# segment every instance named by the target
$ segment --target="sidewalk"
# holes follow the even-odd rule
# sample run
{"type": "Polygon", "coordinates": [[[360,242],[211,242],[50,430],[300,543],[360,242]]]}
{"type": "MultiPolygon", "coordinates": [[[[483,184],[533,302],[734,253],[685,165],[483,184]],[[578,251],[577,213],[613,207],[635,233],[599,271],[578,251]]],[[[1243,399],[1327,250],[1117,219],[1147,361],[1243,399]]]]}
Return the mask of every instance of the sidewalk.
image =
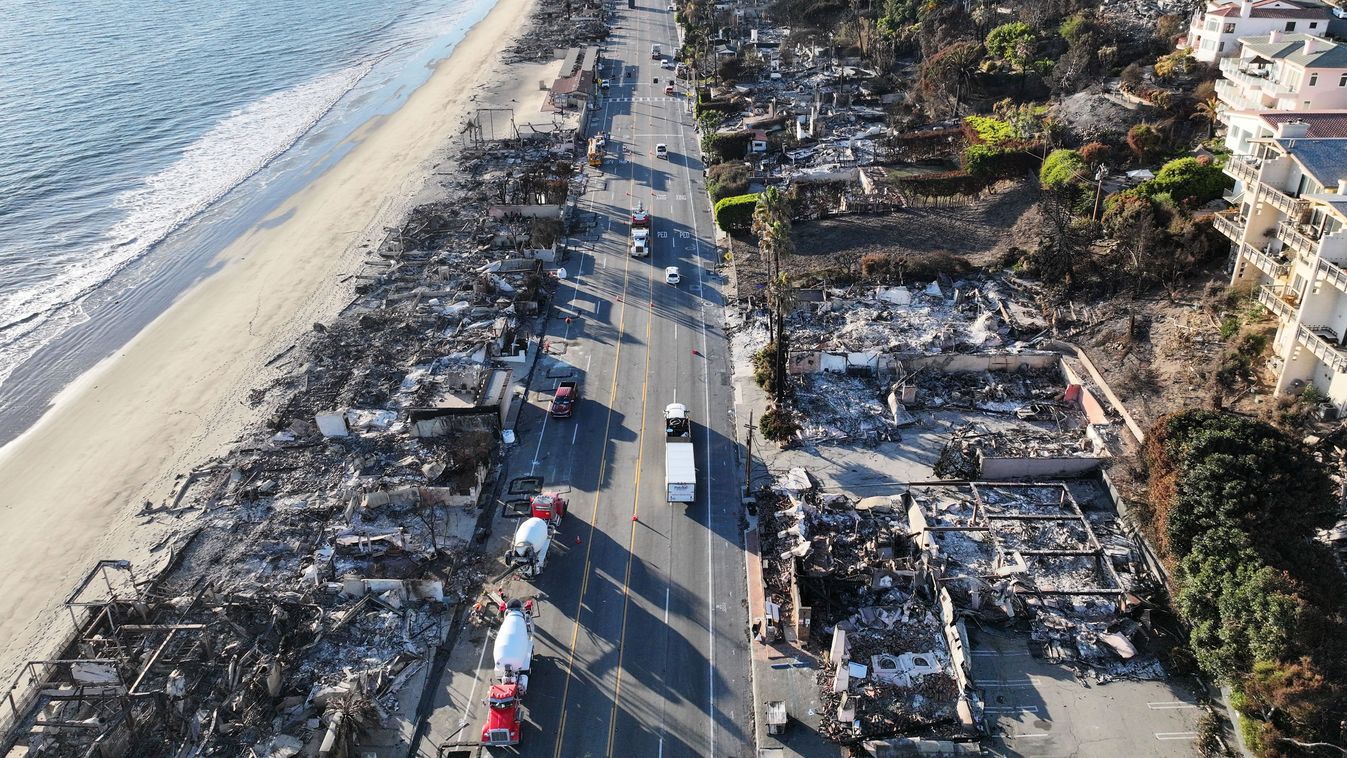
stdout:
{"type": "MultiPolygon", "coordinates": [[[[820,667],[816,659],[787,638],[771,644],[751,642],[755,737],[760,758],[815,757],[842,754],[842,748],[826,739],[819,730],[821,702],[817,679],[820,667]],[[787,717],[784,734],[768,735],[766,720],[766,702],[784,701],[787,717]]],[[[765,586],[763,582],[757,518],[749,515],[745,541],[750,625],[765,613],[765,586]]],[[[751,413],[754,419],[760,418],[769,406],[766,394],[752,379],[751,372],[741,374],[739,364],[734,364],[733,382],[736,390],[735,419],[746,424],[751,413]]],[[[777,445],[754,433],[752,444],[754,456],[750,470],[751,482],[758,487],[771,481],[772,473],[768,466],[783,453],[777,445]]],[[[740,424],[735,431],[742,436],[744,430],[740,424]]]]}

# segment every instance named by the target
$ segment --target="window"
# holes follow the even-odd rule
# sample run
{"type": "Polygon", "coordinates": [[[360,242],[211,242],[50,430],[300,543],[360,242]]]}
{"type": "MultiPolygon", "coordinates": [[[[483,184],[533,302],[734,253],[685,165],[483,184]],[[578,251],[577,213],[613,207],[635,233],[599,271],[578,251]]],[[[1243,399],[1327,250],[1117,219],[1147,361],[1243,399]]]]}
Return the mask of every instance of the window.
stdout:
{"type": "Polygon", "coordinates": [[[1223,25],[1222,33],[1227,34],[1234,33],[1236,28],[1235,24],[1231,23],[1227,23],[1223,25]]]}
{"type": "Polygon", "coordinates": [[[1310,22],[1308,26],[1309,29],[1312,30],[1316,29],[1318,24],[1317,22],[1310,22]]]}
{"type": "Polygon", "coordinates": [[[1285,32],[1291,32],[1295,31],[1296,22],[1292,21],[1288,21],[1285,25],[1285,32]]]}
{"type": "Polygon", "coordinates": [[[1220,22],[1214,19],[1206,22],[1205,25],[1205,29],[1209,31],[1214,31],[1218,29],[1220,25],[1220,22]]]}
{"type": "Polygon", "coordinates": [[[1342,74],[1339,81],[1339,87],[1347,86],[1347,74],[1342,74]]]}
{"type": "Polygon", "coordinates": [[[1311,73],[1309,79],[1308,86],[1312,87],[1317,85],[1318,73],[1311,73]]]}
{"type": "Polygon", "coordinates": [[[1310,110],[1311,108],[1311,101],[1307,100],[1303,102],[1303,109],[1306,110],[1310,110]]]}
{"type": "Polygon", "coordinates": [[[1222,51],[1225,49],[1226,43],[1224,42],[1220,42],[1217,48],[1218,52],[1222,51]]]}

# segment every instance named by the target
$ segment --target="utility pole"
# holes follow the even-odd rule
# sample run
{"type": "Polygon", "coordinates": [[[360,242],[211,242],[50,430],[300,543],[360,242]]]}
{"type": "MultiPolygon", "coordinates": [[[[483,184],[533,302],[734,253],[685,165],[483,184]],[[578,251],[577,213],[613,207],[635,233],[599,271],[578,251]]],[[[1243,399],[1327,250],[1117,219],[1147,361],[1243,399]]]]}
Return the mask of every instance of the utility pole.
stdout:
{"type": "Polygon", "coordinates": [[[752,488],[751,480],[752,474],[752,451],[753,433],[758,427],[753,424],[753,413],[750,411],[749,421],[744,425],[746,432],[746,449],[744,477],[744,497],[751,496],[752,488]]]}

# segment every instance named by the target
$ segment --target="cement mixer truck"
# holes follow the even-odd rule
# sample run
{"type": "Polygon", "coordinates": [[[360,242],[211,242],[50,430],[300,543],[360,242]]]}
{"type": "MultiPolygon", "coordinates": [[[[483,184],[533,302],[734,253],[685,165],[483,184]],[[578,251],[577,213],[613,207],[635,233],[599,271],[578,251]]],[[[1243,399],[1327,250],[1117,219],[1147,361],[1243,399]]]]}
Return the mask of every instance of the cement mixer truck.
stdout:
{"type": "Polygon", "coordinates": [[[508,567],[518,567],[522,576],[530,578],[538,577],[544,567],[554,528],[547,520],[534,516],[523,521],[516,530],[512,545],[505,557],[505,562],[508,567]]]}
{"type": "Polygon", "coordinates": [[[481,743],[485,746],[511,746],[520,744],[523,719],[522,699],[527,690],[533,650],[533,601],[524,602],[517,599],[512,599],[503,605],[503,618],[496,637],[493,650],[495,678],[488,692],[488,716],[482,730],[481,743]]]}

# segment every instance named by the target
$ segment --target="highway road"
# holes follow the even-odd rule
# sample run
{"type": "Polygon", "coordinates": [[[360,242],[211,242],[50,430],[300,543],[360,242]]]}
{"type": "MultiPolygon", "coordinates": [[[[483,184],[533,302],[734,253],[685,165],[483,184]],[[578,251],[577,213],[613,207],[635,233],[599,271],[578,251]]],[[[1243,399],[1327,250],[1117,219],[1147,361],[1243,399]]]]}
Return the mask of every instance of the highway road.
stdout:
{"type": "MultiPolygon", "coordinates": [[[[673,72],[651,58],[651,44],[659,44],[665,57],[677,52],[678,36],[672,12],[643,0],[632,10],[621,4],[603,64],[613,86],[593,113],[589,133],[602,129],[612,136],[603,170],[592,169],[580,210],[598,215],[599,225],[566,264],[569,276],[556,295],[549,334],[554,356],[542,358],[532,388],[547,388],[563,378],[581,378],[585,394],[572,419],[548,419],[535,404],[527,409],[507,475],[536,474],[549,486],[568,486],[571,510],[544,574],[530,586],[517,578],[510,581],[510,593],[532,592],[541,598],[535,663],[526,700],[529,722],[518,753],[527,756],[749,756],[753,754],[745,585],[728,345],[720,326],[722,303],[709,205],[685,88],[666,96],[673,72]],[[669,505],[664,498],[664,406],[676,400],[689,406],[699,471],[696,503],[669,505]],[[652,213],[652,255],[639,259],[628,255],[629,211],[639,201],[652,213]],[[666,266],[679,266],[683,282],[674,287],[663,280],[666,266]],[[668,160],[654,157],[659,142],[668,145],[668,160]]],[[[485,710],[475,705],[491,676],[489,642],[482,643],[474,690],[464,691],[475,734],[485,710]]]]}

